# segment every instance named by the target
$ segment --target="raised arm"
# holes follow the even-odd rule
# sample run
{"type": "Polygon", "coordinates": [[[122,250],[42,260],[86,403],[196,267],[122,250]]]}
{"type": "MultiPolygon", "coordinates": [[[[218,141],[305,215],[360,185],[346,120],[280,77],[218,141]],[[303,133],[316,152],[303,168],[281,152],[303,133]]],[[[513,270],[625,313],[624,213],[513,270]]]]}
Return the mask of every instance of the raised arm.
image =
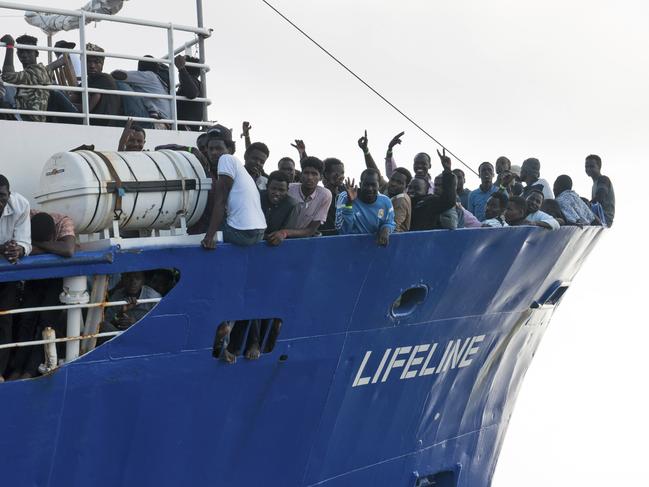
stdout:
{"type": "Polygon", "coordinates": [[[367,130],[364,131],[364,136],[358,139],[358,144],[359,148],[363,151],[366,167],[371,169],[375,169],[379,171],[380,177],[380,189],[383,190],[387,185],[387,181],[382,175],[380,170],[376,164],[370,152],[368,147],[368,143],[367,130]]]}
{"type": "Polygon", "coordinates": [[[14,47],[15,41],[11,35],[7,34],[1,37],[0,42],[5,43],[6,50],[4,62],[2,72],[2,79],[8,82],[15,82],[7,79],[7,75],[11,75],[15,73],[14,64],[14,47]]]}
{"type": "Polygon", "coordinates": [[[191,99],[197,98],[200,94],[200,88],[196,79],[190,75],[186,67],[186,58],[182,55],[174,57],[174,63],[178,71],[180,88],[179,86],[179,94],[188,98],[191,99]]]}
{"type": "Polygon", "coordinates": [[[125,151],[130,139],[132,135],[132,131],[131,129],[133,122],[132,118],[128,118],[119,140],[118,147],[118,152],[125,151]]]}
{"type": "Polygon", "coordinates": [[[252,128],[250,122],[246,121],[245,120],[242,124],[242,132],[241,137],[244,138],[246,151],[250,146],[251,144],[250,131],[252,128]]]}
{"type": "Polygon", "coordinates": [[[394,172],[397,166],[393,156],[393,148],[397,145],[402,143],[401,138],[406,132],[399,132],[389,143],[388,148],[386,154],[385,161],[386,177],[390,178],[394,172]]]}
{"type": "Polygon", "coordinates": [[[300,139],[296,139],[294,144],[290,145],[295,148],[298,152],[299,156],[299,160],[301,161],[307,157],[306,149],[304,141],[300,139]]]}

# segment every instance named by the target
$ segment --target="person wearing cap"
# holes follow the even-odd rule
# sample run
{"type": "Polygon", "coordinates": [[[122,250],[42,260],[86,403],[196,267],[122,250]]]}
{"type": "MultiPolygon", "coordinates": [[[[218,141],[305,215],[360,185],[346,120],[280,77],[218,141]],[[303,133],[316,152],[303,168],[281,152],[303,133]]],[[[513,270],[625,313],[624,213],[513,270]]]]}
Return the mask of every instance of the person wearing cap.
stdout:
{"type": "MultiPolygon", "coordinates": [[[[88,87],[107,90],[117,90],[117,86],[114,79],[108,74],[103,72],[104,60],[104,56],[96,55],[92,53],[103,53],[104,49],[97,45],[87,42],[86,47],[86,58],[88,87]]],[[[90,93],[88,96],[89,109],[91,114],[110,115],[119,115],[122,113],[121,106],[121,97],[118,95],[112,95],[96,93],[90,93]]],[[[123,124],[117,120],[98,119],[91,118],[90,124],[100,126],[119,126],[123,124]]],[[[76,92],[70,96],[80,112],[82,111],[82,101],[80,93],[76,92]]]]}
{"type": "MultiPolygon", "coordinates": [[[[6,52],[2,72],[2,80],[7,83],[22,85],[39,85],[43,86],[50,85],[52,81],[50,70],[41,63],[37,62],[39,54],[38,50],[26,49],[18,49],[17,55],[23,67],[23,71],[16,72],[14,66],[14,47],[15,43],[26,45],[35,46],[39,43],[35,37],[27,35],[20,36],[15,41],[11,35],[7,34],[0,39],[5,44],[6,52]]],[[[18,88],[15,97],[15,103],[16,109],[23,110],[46,111],[50,96],[49,91],[35,88],[18,88]]],[[[43,115],[20,115],[21,119],[26,121],[45,122],[47,117],[43,115]]]]}
{"type": "Polygon", "coordinates": [[[219,125],[210,129],[207,149],[213,173],[217,174],[218,178],[213,189],[213,201],[209,223],[205,236],[201,243],[202,247],[207,250],[212,250],[216,248],[216,232],[222,229],[224,242],[244,246],[254,245],[263,239],[266,226],[266,220],[261,207],[260,195],[255,182],[240,161],[232,155],[234,151],[234,146],[231,130],[219,125]]]}
{"type": "Polygon", "coordinates": [[[522,196],[527,198],[533,190],[540,190],[545,199],[553,199],[554,197],[551,185],[544,179],[540,178],[540,161],[536,158],[528,158],[523,163],[521,168],[520,177],[521,179],[526,185],[523,190],[522,196]]]}

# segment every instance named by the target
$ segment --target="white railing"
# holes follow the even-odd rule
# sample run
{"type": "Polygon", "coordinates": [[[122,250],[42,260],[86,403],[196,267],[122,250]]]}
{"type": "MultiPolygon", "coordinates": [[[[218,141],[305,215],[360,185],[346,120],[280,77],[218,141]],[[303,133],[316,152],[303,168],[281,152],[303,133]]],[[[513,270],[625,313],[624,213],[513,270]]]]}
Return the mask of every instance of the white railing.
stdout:
{"type": "MultiPolygon", "coordinates": [[[[40,89],[54,91],[80,92],[82,99],[82,111],[77,113],[8,109],[0,109],[1,114],[52,116],[63,118],[83,118],[84,125],[89,125],[91,119],[101,119],[126,121],[128,116],[89,114],[89,94],[97,93],[144,98],[154,98],[171,100],[171,118],[162,120],[144,117],[134,117],[133,121],[170,124],[175,131],[179,125],[201,126],[208,120],[198,121],[177,120],[177,100],[208,104],[212,101],[204,96],[194,99],[178,96],[176,92],[176,75],[174,61],[175,55],[196,44],[201,47],[201,59],[204,59],[203,40],[211,35],[211,29],[144,20],[118,16],[113,16],[83,11],[53,8],[0,1],[0,9],[37,12],[78,17],[80,21],[79,30],[79,42],[81,49],[70,49],[42,46],[32,46],[15,44],[14,48],[80,55],[81,67],[81,87],[73,87],[53,85],[40,86],[32,86],[5,84],[19,88],[40,89]],[[154,62],[169,65],[169,94],[158,94],[89,88],[87,78],[87,56],[154,62]],[[86,20],[99,20],[162,29],[167,31],[167,54],[160,58],[146,58],[142,56],[109,52],[86,51],[86,20]],[[174,31],[190,32],[198,36],[191,41],[185,43],[179,48],[174,47],[174,31]]],[[[198,63],[186,63],[186,66],[200,68],[203,96],[206,88],[206,74],[209,70],[209,65],[198,63]]],[[[5,47],[5,43],[0,43],[0,47],[5,47]]]]}

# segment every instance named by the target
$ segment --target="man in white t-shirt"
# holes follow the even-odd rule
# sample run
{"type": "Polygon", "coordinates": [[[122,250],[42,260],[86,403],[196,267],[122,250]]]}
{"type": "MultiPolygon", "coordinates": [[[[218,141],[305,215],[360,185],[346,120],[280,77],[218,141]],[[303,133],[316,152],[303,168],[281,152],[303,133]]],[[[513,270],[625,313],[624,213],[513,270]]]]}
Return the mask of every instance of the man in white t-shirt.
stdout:
{"type": "Polygon", "coordinates": [[[222,229],[224,242],[244,246],[254,245],[263,239],[266,226],[266,221],[261,205],[259,192],[255,183],[240,161],[231,154],[225,140],[221,138],[211,137],[208,142],[208,154],[212,164],[217,163],[217,169],[218,179],[215,184],[214,191],[214,204],[210,221],[205,237],[201,243],[202,247],[209,250],[216,248],[215,236],[218,229],[222,229]]]}

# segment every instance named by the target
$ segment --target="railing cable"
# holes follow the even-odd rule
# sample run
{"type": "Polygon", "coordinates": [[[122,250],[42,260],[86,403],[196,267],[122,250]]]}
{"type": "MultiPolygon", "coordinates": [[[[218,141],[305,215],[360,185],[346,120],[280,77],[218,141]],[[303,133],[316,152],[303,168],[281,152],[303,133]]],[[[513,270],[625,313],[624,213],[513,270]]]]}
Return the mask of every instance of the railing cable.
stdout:
{"type": "Polygon", "coordinates": [[[474,169],[467,164],[459,157],[447,148],[437,139],[426,130],[418,123],[400,109],[355,72],[341,61],[328,50],[309,35],[270,3],[266,0],[260,0],[264,3],[310,41],[344,69],[369,89],[387,104],[438,145],[446,150],[446,152],[455,158],[459,162],[476,175],[479,175],[474,169]]]}

